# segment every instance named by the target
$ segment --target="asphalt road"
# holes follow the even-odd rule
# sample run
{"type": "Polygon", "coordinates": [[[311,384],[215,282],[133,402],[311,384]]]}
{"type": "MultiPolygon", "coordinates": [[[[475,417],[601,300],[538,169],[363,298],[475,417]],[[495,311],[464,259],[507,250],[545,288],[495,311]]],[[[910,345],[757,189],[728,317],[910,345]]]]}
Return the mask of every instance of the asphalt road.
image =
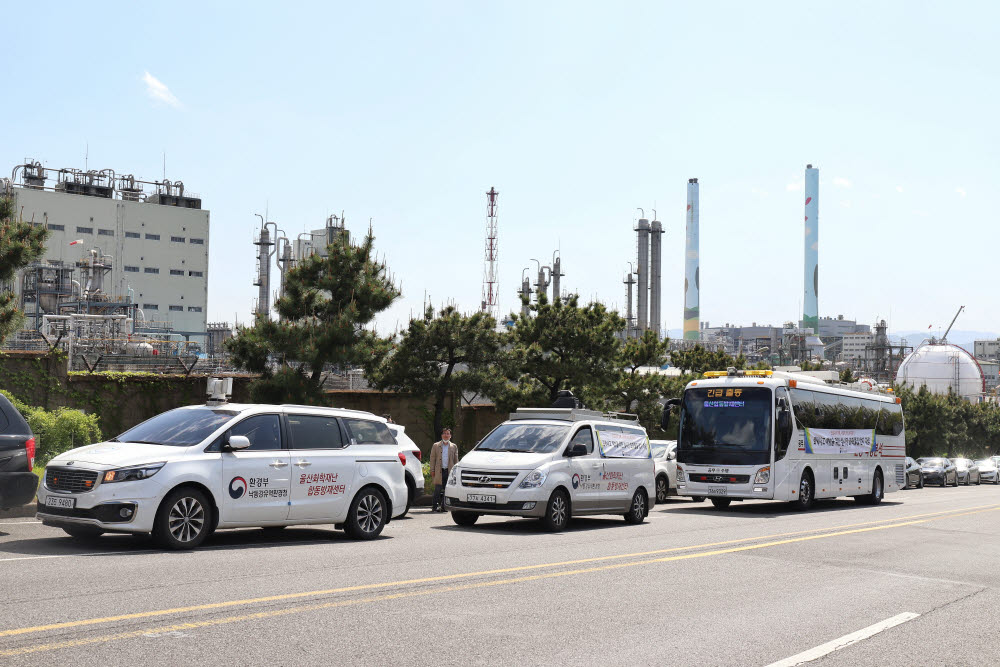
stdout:
{"type": "Polygon", "coordinates": [[[912,490],[893,494],[879,507],[865,507],[848,500],[825,502],[809,513],[792,513],[779,503],[746,502],[722,511],[680,499],[655,507],[645,525],[629,526],[619,517],[579,519],[563,534],[547,534],[532,520],[486,519],[472,528],[457,528],[447,516],[419,508],[409,517],[392,522],[375,542],[354,542],[332,529],[290,528],[273,537],[256,530],[222,531],[196,552],[160,552],[148,542],[128,536],[107,536],[84,544],[26,518],[0,521],[0,664],[211,665],[368,664],[767,665],[828,645],[785,664],[815,656],[852,638],[858,641],[808,663],[814,665],[997,664],[1000,650],[1000,485],[912,490]]]}

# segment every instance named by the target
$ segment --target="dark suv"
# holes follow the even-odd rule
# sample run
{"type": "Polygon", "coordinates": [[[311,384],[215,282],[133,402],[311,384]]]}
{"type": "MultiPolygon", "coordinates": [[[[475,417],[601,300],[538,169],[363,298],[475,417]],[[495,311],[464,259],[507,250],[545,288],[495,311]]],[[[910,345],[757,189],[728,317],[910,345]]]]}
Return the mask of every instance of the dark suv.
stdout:
{"type": "Polygon", "coordinates": [[[27,422],[6,397],[0,394],[0,510],[28,504],[35,496],[38,484],[38,477],[32,472],[35,458],[35,439],[27,422]]]}

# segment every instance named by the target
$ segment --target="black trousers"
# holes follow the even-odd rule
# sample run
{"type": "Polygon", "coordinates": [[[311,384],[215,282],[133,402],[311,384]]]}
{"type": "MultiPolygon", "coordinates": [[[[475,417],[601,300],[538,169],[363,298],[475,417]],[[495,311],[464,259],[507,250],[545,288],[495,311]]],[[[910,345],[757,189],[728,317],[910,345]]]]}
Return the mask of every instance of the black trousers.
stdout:
{"type": "Polygon", "coordinates": [[[444,498],[445,484],[447,483],[448,475],[448,468],[442,468],[442,484],[435,484],[433,499],[433,509],[444,509],[444,498]]]}

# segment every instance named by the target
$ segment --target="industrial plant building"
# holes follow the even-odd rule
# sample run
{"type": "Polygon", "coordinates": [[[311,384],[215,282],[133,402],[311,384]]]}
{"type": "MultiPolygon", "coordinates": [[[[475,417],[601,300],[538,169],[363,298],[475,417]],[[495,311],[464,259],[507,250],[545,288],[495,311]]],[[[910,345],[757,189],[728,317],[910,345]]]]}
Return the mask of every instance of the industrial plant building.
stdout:
{"type": "Polygon", "coordinates": [[[13,169],[11,180],[0,179],[0,192],[13,195],[19,215],[36,225],[44,225],[50,231],[44,258],[23,270],[15,286],[30,328],[40,329],[44,320],[72,315],[119,315],[132,322],[131,331],[145,330],[204,339],[206,330],[210,216],[198,196],[187,191],[182,181],[144,181],[109,170],[52,169],[29,160],[13,169]]]}

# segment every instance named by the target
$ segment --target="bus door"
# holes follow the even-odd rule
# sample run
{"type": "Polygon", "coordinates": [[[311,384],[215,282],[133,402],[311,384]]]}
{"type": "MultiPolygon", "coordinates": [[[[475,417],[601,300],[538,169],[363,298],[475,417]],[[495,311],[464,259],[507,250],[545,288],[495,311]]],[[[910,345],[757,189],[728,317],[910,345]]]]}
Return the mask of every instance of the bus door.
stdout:
{"type": "Polygon", "coordinates": [[[784,387],[778,387],[775,392],[775,413],[774,444],[769,487],[771,498],[775,498],[779,480],[787,476],[789,467],[794,465],[794,459],[788,457],[789,450],[798,446],[793,443],[793,438],[795,433],[792,409],[788,392],[784,387]],[[782,417],[783,412],[786,416],[782,417]]]}

